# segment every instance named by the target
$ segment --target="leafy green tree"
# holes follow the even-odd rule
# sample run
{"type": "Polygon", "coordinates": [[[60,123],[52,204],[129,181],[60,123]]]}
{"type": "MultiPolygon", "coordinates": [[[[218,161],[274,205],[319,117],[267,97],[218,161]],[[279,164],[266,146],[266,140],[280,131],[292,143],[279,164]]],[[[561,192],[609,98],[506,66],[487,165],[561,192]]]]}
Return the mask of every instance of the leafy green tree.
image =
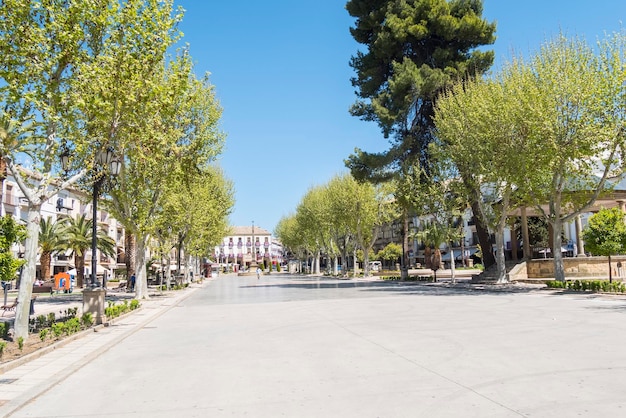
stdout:
{"type": "Polygon", "coordinates": [[[185,250],[189,257],[194,256],[197,261],[202,257],[208,257],[213,256],[213,248],[221,242],[220,238],[227,235],[229,228],[228,216],[232,211],[234,204],[234,187],[232,182],[224,176],[223,172],[215,167],[210,167],[205,170],[190,183],[184,202],[188,202],[187,209],[188,220],[183,242],[185,250]]]}
{"type": "Polygon", "coordinates": [[[296,212],[297,225],[302,236],[306,250],[313,255],[312,273],[316,274],[320,272],[320,259],[322,252],[326,252],[330,257],[335,258],[338,251],[336,243],[333,239],[330,209],[328,198],[323,186],[314,186],[305,195],[298,206],[296,212]]]}
{"type": "Polygon", "coordinates": [[[297,222],[297,218],[295,214],[284,216],[278,221],[273,234],[279,239],[287,253],[297,257],[299,259],[303,259],[306,253],[306,249],[302,235],[297,222]]]}
{"type": "Polygon", "coordinates": [[[18,224],[11,216],[5,216],[0,218],[0,281],[9,281],[13,279],[18,269],[24,264],[25,260],[15,259],[11,251],[11,247],[15,244],[20,243],[26,238],[26,228],[22,225],[18,224]]]}
{"type": "Polygon", "coordinates": [[[42,218],[40,223],[39,240],[40,255],[41,275],[42,279],[46,280],[51,276],[50,272],[51,260],[52,254],[63,249],[63,237],[61,234],[62,225],[59,221],[53,220],[50,218],[42,218]]]}
{"type": "Polygon", "coordinates": [[[520,190],[551,225],[555,271],[555,278],[560,281],[565,279],[561,249],[563,225],[590,209],[599,195],[610,191],[609,179],[620,178],[624,175],[626,133],[623,128],[626,120],[626,104],[623,99],[626,88],[626,60],[623,52],[626,45],[626,33],[621,32],[602,40],[596,49],[577,39],[569,39],[561,36],[546,44],[529,63],[530,72],[535,77],[528,77],[529,82],[519,87],[525,94],[521,103],[522,111],[517,124],[525,133],[529,153],[528,166],[522,171],[528,175],[520,184],[520,190]]]}
{"type": "MultiPolygon", "coordinates": [[[[435,139],[433,132],[434,107],[440,94],[453,84],[468,77],[483,74],[493,63],[493,52],[477,49],[495,42],[495,25],[482,18],[482,0],[412,0],[408,1],[390,0],[384,1],[350,0],[345,7],[356,21],[351,33],[355,40],[366,47],[366,51],[359,51],[350,62],[357,75],[351,80],[359,98],[351,108],[350,113],[364,120],[377,122],[386,138],[392,137],[390,149],[384,152],[372,153],[358,149],[345,161],[355,178],[377,182],[395,177],[402,177],[410,166],[418,166],[428,177],[432,163],[429,146],[435,139]]],[[[478,237],[485,246],[489,235],[479,217],[476,223],[478,237]]],[[[405,212],[412,208],[404,207],[405,212]]]]}
{"type": "Polygon", "coordinates": [[[79,67],[84,63],[93,61],[102,51],[100,47],[107,36],[107,27],[117,24],[115,16],[120,5],[114,0],[92,0],[80,2],[54,1],[31,1],[8,0],[0,2],[0,97],[5,121],[10,120],[13,127],[11,135],[4,136],[0,147],[0,155],[28,202],[26,221],[28,234],[24,245],[26,262],[18,295],[19,304],[16,310],[15,328],[16,338],[28,336],[29,302],[36,271],[40,215],[41,205],[58,192],[74,183],[86,173],[88,167],[82,163],[93,137],[82,130],[87,119],[76,108],[77,102],[69,98],[81,83],[99,84],[89,77],[81,77],[79,67]],[[77,163],[72,176],[66,179],[59,168],[59,155],[64,147],[72,148],[77,163]],[[25,165],[42,176],[35,182],[20,166],[25,165]]]}
{"type": "MultiPolygon", "coordinates": [[[[551,226],[556,280],[565,280],[561,250],[563,225],[591,207],[599,195],[610,190],[609,178],[623,176],[625,137],[623,127],[626,108],[623,101],[626,62],[623,53],[626,37],[622,34],[617,34],[600,43],[599,54],[584,42],[560,36],[544,45],[527,63],[516,59],[490,81],[475,80],[461,84],[437,102],[437,134],[445,143],[449,157],[453,159],[470,192],[475,194],[474,202],[487,202],[474,210],[496,230],[496,240],[500,238],[510,209],[522,205],[534,206],[551,226]]],[[[502,253],[503,242],[497,242],[498,253],[502,253]]]]}
{"type": "Polygon", "coordinates": [[[397,261],[402,255],[402,248],[399,244],[391,242],[378,252],[377,255],[378,258],[390,262],[397,261]]]}
{"type": "Polygon", "coordinates": [[[97,75],[99,82],[85,87],[75,98],[84,113],[90,116],[89,130],[99,131],[107,126],[106,135],[102,135],[100,146],[114,148],[122,164],[120,175],[107,191],[110,198],[108,209],[134,237],[137,275],[136,298],[148,298],[145,252],[151,233],[153,217],[163,204],[163,193],[176,178],[201,167],[220,153],[224,137],[218,126],[221,111],[207,77],[195,77],[191,58],[185,49],[177,51],[174,57],[167,56],[168,49],[172,49],[181,36],[176,26],[182,18],[182,10],[173,8],[173,1],[132,0],[129,6],[121,10],[119,20],[124,23],[112,29],[106,49],[114,58],[95,62],[85,67],[82,72],[97,75]]]}
{"type": "MultiPolygon", "coordinates": [[[[91,249],[93,233],[93,220],[87,219],[84,214],[74,218],[67,218],[62,225],[59,232],[63,239],[61,246],[72,251],[74,257],[77,274],[77,287],[82,288],[84,284],[85,253],[91,249]]],[[[100,228],[97,233],[97,243],[98,249],[108,256],[116,256],[116,247],[115,242],[104,230],[100,228]]],[[[96,258],[96,253],[91,255],[96,258]]]]}
{"type": "Polygon", "coordinates": [[[370,276],[370,269],[369,262],[373,254],[373,246],[382,233],[384,226],[390,224],[397,214],[397,211],[391,191],[391,186],[387,183],[380,184],[373,187],[367,183],[359,183],[355,196],[353,204],[356,214],[353,218],[353,228],[357,245],[363,255],[364,276],[370,276]]]}
{"type": "Polygon", "coordinates": [[[507,226],[509,212],[516,206],[514,191],[519,189],[527,163],[525,159],[532,155],[524,152],[526,142],[515,125],[518,96],[513,94],[512,78],[516,82],[520,73],[508,78],[504,77],[486,81],[479,79],[468,80],[441,96],[437,104],[435,120],[437,134],[444,149],[437,153],[443,160],[448,159],[452,164],[451,174],[462,173],[464,189],[456,188],[467,200],[476,202],[473,207],[476,211],[475,215],[495,233],[496,247],[497,282],[502,282],[506,280],[504,232],[507,226]]]}
{"type": "Polygon", "coordinates": [[[219,243],[219,237],[226,235],[228,227],[228,217],[234,204],[232,183],[224,177],[222,171],[215,167],[209,166],[200,170],[186,173],[182,176],[177,177],[163,193],[160,206],[154,216],[151,235],[155,237],[159,243],[159,251],[165,258],[172,248],[177,248],[179,269],[181,272],[181,254],[188,255],[185,266],[191,264],[190,257],[213,256],[207,251],[219,243]]]}
{"type": "Polygon", "coordinates": [[[606,209],[604,208],[589,218],[588,223],[583,231],[583,237],[586,249],[594,255],[608,256],[609,268],[609,281],[612,282],[611,256],[613,255],[626,253],[626,223],[625,214],[618,208],[606,209]]]}

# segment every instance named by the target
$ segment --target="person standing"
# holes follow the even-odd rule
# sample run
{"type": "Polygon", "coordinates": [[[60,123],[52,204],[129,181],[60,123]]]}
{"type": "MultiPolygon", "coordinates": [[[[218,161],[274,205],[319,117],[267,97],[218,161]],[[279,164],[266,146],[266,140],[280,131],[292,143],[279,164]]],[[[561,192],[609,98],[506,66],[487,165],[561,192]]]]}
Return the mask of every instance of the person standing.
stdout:
{"type": "Polygon", "coordinates": [[[261,268],[257,266],[256,272],[257,276],[257,279],[260,279],[261,272],[261,268]]]}
{"type": "Polygon", "coordinates": [[[136,278],[135,274],[133,273],[130,278],[130,291],[134,291],[135,286],[136,278]]]}

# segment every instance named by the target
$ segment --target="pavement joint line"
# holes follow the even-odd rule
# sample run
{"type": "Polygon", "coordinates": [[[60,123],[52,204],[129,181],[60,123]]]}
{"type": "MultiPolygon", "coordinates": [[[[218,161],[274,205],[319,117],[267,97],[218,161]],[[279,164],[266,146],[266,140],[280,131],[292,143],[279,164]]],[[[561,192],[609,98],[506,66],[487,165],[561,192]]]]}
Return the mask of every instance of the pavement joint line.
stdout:
{"type": "MultiPolygon", "coordinates": [[[[98,339],[99,345],[92,341],[86,342],[79,337],[89,338],[90,331],[93,335],[99,333],[89,330],[76,334],[74,338],[62,345],[81,345],[76,349],[84,356],[72,359],[66,354],[58,360],[58,350],[53,349],[33,360],[27,360],[15,367],[10,369],[12,375],[20,378],[32,373],[37,373],[48,366],[43,365],[36,370],[22,370],[21,368],[24,364],[38,361],[42,363],[63,364],[57,369],[53,369],[54,373],[47,372],[50,376],[45,378],[43,382],[32,385],[24,385],[24,390],[19,395],[7,400],[0,400],[0,416],[9,417],[27,404],[48,391],[56,385],[123,340],[141,329],[147,324],[161,316],[211,281],[207,281],[199,286],[188,287],[186,291],[176,295],[172,298],[156,300],[152,304],[150,299],[141,302],[154,306],[153,311],[134,326],[129,328],[121,327],[99,326],[111,332],[101,333],[102,337],[111,336],[108,338],[98,339]],[[93,348],[85,350],[93,342],[93,348]],[[168,300],[170,304],[162,303],[168,300]]],[[[120,322],[134,315],[132,314],[119,318],[120,322]]],[[[4,368],[0,368],[0,376],[5,374],[4,368]]],[[[70,337],[59,342],[65,342],[70,337]]],[[[97,337],[91,335],[92,339],[97,337]]]]}

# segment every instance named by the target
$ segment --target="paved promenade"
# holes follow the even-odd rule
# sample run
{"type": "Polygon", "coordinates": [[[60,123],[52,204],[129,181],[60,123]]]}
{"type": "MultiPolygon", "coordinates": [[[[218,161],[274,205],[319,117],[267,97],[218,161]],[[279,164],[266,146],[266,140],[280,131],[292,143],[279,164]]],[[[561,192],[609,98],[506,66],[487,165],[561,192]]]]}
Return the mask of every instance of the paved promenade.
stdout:
{"type": "Polygon", "coordinates": [[[63,356],[53,353],[0,375],[0,379],[16,381],[0,384],[0,400],[13,390],[16,394],[0,407],[0,416],[23,417],[83,416],[90,417],[378,417],[621,417],[626,409],[626,301],[624,297],[572,294],[540,290],[532,287],[431,284],[404,284],[362,280],[340,280],[274,274],[260,278],[226,275],[167,299],[148,301],[141,311],[65,347],[63,356]]]}
{"type": "MultiPolygon", "coordinates": [[[[168,297],[155,295],[150,300],[142,301],[142,308],[130,314],[112,321],[109,326],[97,326],[94,332],[86,331],[67,340],[63,340],[45,354],[35,353],[10,363],[0,365],[0,417],[7,417],[30,401],[50,390],[69,376],[112,347],[189,296],[203,285],[193,283],[189,289],[171,293],[168,297]]],[[[39,302],[35,306],[35,315],[45,314],[75,307],[82,309],[82,296],[78,290],[71,294],[55,295],[51,297],[38,298],[39,302]]],[[[133,298],[131,293],[114,293],[113,298],[133,298]]]]}

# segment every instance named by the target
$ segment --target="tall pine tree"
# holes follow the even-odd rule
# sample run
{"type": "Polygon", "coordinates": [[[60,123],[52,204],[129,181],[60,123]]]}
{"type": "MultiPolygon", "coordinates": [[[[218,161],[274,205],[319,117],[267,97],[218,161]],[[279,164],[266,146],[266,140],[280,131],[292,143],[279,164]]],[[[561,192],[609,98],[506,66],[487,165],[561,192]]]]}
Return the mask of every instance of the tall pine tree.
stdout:
{"type": "MultiPolygon", "coordinates": [[[[399,177],[408,167],[417,165],[426,177],[430,174],[429,144],[434,140],[432,129],[435,102],[440,93],[453,84],[468,77],[483,74],[493,64],[494,52],[476,49],[495,42],[495,25],[482,18],[482,0],[349,0],[346,5],[347,12],[357,20],[351,30],[353,38],[366,48],[353,56],[350,64],[357,74],[352,80],[358,98],[349,111],[363,120],[376,122],[386,138],[391,138],[390,147],[386,152],[372,153],[357,148],[345,163],[356,179],[380,182],[399,177]]],[[[487,245],[488,235],[477,221],[478,233],[482,245],[487,245]]],[[[485,265],[491,265],[493,260],[485,259],[485,265]]]]}

